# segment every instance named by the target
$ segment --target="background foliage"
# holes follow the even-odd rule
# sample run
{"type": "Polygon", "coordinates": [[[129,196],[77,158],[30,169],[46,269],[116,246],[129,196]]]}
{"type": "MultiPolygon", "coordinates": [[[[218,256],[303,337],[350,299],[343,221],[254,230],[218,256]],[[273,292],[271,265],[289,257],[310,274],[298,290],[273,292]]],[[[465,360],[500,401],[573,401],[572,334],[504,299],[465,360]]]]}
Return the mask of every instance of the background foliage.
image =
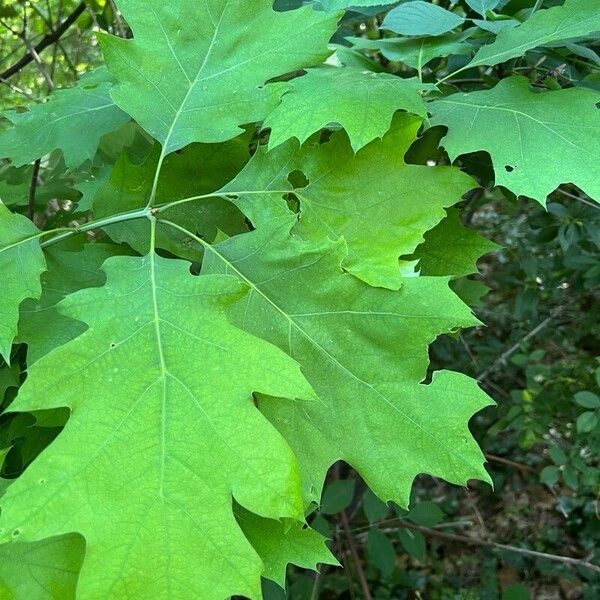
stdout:
{"type": "MultiPolygon", "coordinates": [[[[432,369],[449,368],[475,377],[498,404],[475,417],[471,426],[487,457],[494,489],[477,481],[464,490],[422,475],[413,488],[409,511],[380,503],[350,466],[340,462],[330,470],[320,509],[311,516],[311,526],[329,537],[344,568],[324,567],[319,575],[296,567],[287,571],[287,598],[362,598],[366,584],[373,598],[597,599],[600,575],[584,565],[554,560],[558,555],[600,565],[600,209],[581,188],[565,183],[548,197],[546,207],[493,184],[493,166],[505,167],[506,158],[449,146],[451,157],[488,187],[470,193],[454,217],[501,248],[477,263],[481,274],[457,273],[454,289],[471,302],[484,325],[439,338],[431,348],[432,369]],[[553,556],[523,554],[521,548],[553,556]]],[[[460,2],[438,1],[411,13],[416,3],[398,2],[384,8],[373,2],[347,12],[335,37],[336,60],[379,74],[365,85],[376,86],[391,74],[432,83],[444,79],[449,92],[487,90],[510,75],[522,75],[539,90],[600,89],[600,75],[598,5],[590,1],[592,23],[586,33],[581,14],[564,34],[566,45],[548,37],[547,43],[496,62],[485,57],[467,69],[466,40],[482,43],[505,29],[534,18],[535,12],[562,5],[559,0],[465,0],[460,2]],[[435,14],[442,7],[452,13],[435,14]]],[[[89,210],[98,189],[106,184],[115,161],[126,174],[148,151],[148,140],[137,130],[125,127],[116,137],[103,139],[93,160],[83,165],[66,165],[67,153],[53,152],[41,163],[18,165],[5,160],[0,167],[0,197],[15,210],[34,218],[37,226],[49,228],[67,225],[89,210]],[[122,147],[127,147],[131,165],[119,163],[122,147]],[[30,190],[32,179],[38,183],[32,206],[30,190]]],[[[26,66],[2,81],[3,109],[42,102],[53,89],[70,86],[103,60],[95,33],[102,30],[120,37],[132,37],[127,24],[111,1],[88,1],[73,27],[26,66]]],[[[0,2],[0,71],[7,69],[56,28],[80,4],[71,0],[7,1],[0,2]]],[[[4,449],[3,482],[16,478],[60,432],[65,419],[41,424],[23,412],[18,419],[0,416],[0,448],[4,449]]],[[[406,158],[410,164],[450,164],[450,156],[438,146],[444,126],[432,127],[409,151],[406,158]]],[[[24,378],[25,350],[16,344],[11,365],[0,368],[0,396],[8,407],[24,378]]],[[[281,107],[300,115],[294,121],[300,141],[329,122],[324,100],[322,122],[302,123],[303,107],[295,107],[292,93],[281,107]]],[[[85,260],[98,266],[86,276],[101,282],[102,245],[98,243],[97,256],[85,260]]],[[[272,599],[286,597],[277,585],[265,581],[265,596],[272,599]]],[[[535,169],[543,169],[545,147],[531,149],[535,169]]],[[[348,2],[320,1],[323,9],[347,8],[348,2]]],[[[295,9],[302,1],[279,0],[278,10],[295,9]]],[[[69,558],[73,574],[79,569],[77,547],[69,558]]],[[[7,555],[0,577],[9,582],[10,559],[7,555]]],[[[598,180],[597,163],[581,167],[598,180]]],[[[413,113],[426,114],[415,92],[413,113]]],[[[275,146],[279,115],[270,116],[275,146]]],[[[581,142],[597,155],[598,139],[581,142]]],[[[451,235],[451,230],[432,230],[427,236],[451,235]]],[[[45,353],[42,340],[28,352],[45,353]]],[[[43,299],[50,309],[60,298],[43,299]]],[[[231,236],[242,225],[231,220],[231,236]]],[[[579,184],[585,189],[589,179],[582,175],[579,184]]],[[[301,80],[297,87],[320,84],[301,80]]],[[[353,92],[351,103],[364,101],[353,92]]],[[[433,123],[445,121],[434,113],[433,123]]],[[[363,145],[358,131],[355,145],[363,145]]],[[[33,338],[20,328],[23,338],[33,338]]]]}

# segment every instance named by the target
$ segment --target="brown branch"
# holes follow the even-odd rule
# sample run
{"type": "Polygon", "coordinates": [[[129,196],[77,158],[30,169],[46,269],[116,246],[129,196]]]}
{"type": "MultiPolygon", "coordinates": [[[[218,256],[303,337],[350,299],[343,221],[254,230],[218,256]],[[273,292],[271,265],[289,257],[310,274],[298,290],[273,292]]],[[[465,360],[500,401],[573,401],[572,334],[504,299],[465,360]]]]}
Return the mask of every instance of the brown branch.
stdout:
{"type": "Polygon", "coordinates": [[[404,520],[399,520],[400,527],[419,531],[425,535],[449,541],[478,546],[488,547],[504,551],[516,553],[535,558],[558,562],[577,567],[581,567],[596,573],[600,573],[600,566],[592,563],[586,560],[536,551],[466,536],[444,532],[434,529],[417,525],[404,520]]]}
{"type": "Polygon", "coordinates": [[[354,539],[351,532],[347,515],[345,510],[343,510],[340,515],[340,519],[352,558],[355,565],[357,574],[363,595],[364,600],[372,600],[372,598],[364,571],[363,570],[354,539]]]}
{"type": "Polygon", "coordinates": [[[528,465],[511,460],[503,457],[488,453],[486,453],[485,456],[487,460],[491,462],[495,462],[511,466],[515,468],[524,472],[535,472],[534,468],[528,465]]]}
{"type": "Polygon", "coordinates": [[[477,376],[477,381],[481,382],[484,380],[501,365],[507,361],[510,357],[520,349],[522,344],[527,342],[536,336],[550,324],[563,310],[565,306],[561,306],[556,309],[543,321],[516,343],[504,352],[502,354],[495,362],[477,376]]]}
{"type": "MultiPolygon", "coordinates": [[[[65,33],[77,20],[85,10],[86,6],[85,2],[81,2],[74,10],[57,28],[54,32],[45,36],[33,49],[38,56],[45,48],[57,42],[65,33]]],[[[0,80],[5,80],[16,74],[27,65],[33,61],[34,57],[29,50],[21,59],[0,74],[0,80]]]]}

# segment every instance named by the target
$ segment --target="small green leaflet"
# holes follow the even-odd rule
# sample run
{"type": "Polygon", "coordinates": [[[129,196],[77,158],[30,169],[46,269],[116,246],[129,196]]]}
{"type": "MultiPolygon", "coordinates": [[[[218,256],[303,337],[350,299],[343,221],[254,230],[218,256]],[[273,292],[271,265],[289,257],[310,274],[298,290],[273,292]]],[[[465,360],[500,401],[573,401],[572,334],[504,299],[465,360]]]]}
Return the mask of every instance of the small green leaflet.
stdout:
{"type": "Polygon", "coordinates": [[[547,196],[563,183],[574,183],[593,199],[600,200],[600,180],[597,175],[600,158],[597,141],[600,137],[600,112],[595,106],[600,100],[599,92],[581,88],[575,88],[546,92],[534,92],[529,89],[529,80],[523,77],[511,77],[503,80],[491,90],[452,95],[431,103],[429,109],[432,115],[431,125],[446,125],[449,133],[442,142],[453,161],[459,155],[484,150],[491,155],[496,176],[496,185],[503,185],[517,195],[529,196],[544,204],[547,196]]]}
{"type": "Polygon", "coordinates": [[[396,551],[392,543],[385,533],[374,527],[369,530],[368,537],[367,550],[370,563],[380,570],[385,577],[389,576],[394,569],[396,557],[396,551]]]}
{"type": "Polygon", "coordinates": [[[34,363],[11,411],[32,411],[68,407],[72,413],[64,430],[46,451],[11,485],[1,500],[0,540],[31,541],[77,531],[86,538],[86,553],[78,587],[80,597],[193,597],[218,600],[237,594],[259,599],[262,563],[235,521],[231,499],[267,518],[304,520],[299,475],[294,456],[278,432],[265,420],[251,399],[254,391],[273,396],[315,398],[295,361],[271,345],[233,327],[224,316],[225,308],[245,294],[247,287],[231,276],[191,276],[187,262],[165,259],[152,253],[144,257],[113,257],[106,262],[107,285],[73,293],[59,304],[60,311],[89,325],[88,331],[34,363]]]}
{"type": "Polygon", "coordinates": [[[289,84],[280,104],[265,120],[264,127],[271,128],[269,147],[274,147],[293,137],[303,143],[310,135],[331,123],[337,123],[345,129],[355,152],[374,139],[382,137],[389,128],[395,111],[401,109],[420,116],[426,117],[426,107],[420,92],[433,87],[421,82],[416,78],[406,79],[385,73],[375,73],[352,67],[320,67],[308,70],[305,76],[295,79],[289,84]]]}
{"type": "Polygon", "coordinates": [[[516,27],[507,27],[500,32],[493,43],[483,46],[476,54],[473,60],[466,68],[485,65],[492,66],[523,55],[527,51],[546,44],[594,34],[600,31],[600,0],[566,0],[565,5],[537,11],[524,23],[516,27]]]}
{"type": "Polygon", "coordinates": [[[402,282],[398,260],[399,255],[410,254],[423,239],[424,232],[432,228],[445,216],[444,207],[454,205],[470,189],[476,186],[473,180],[457,169],[443,166],[433,167],[405,164],[403,157],[415,138],[422,119],[400,112],[395,118],[391,130],[382,140],[374,141],[354,155],[343,132],[334,135],[328,143],[300,148],[295,140],[268,152],[258,151],[245,169],[222,190],[233,195],[238,190],[255,191],[251,194],[243,195],[235,202],[257,227],[264,225],[275,215],[287,212],[279,191],[293,191],[299,200],[301,216],[296,231],[306,239],[314,240],[318,245],[323,240],[343,237],[348,245],[348,255],[344,261],[344,268],[371,285],[397,289],[402,282]],[[308,186],[292,188],[287,178],[294,170],[301,170],[308,179],[308,186]]]}
{"type": "Polygon", "coordinates": [[[472,32],[469,31],[457,34],[451,33],[445,35],[433,37],[410,37],[384,38],[373,40],[367,38],[353,37],[346,38],[356,49],[379,50],[384,57],[391,61],[403,63],[415,69],[420,69],[432,60],[451,55],[467,55],[473,53],[473,46],[466,41],[472,32]]]}
{"type": "Polygon", "coordinates": [[[9,363],[12,344],[17,332],[18,315],[19,306],[24,299],[31,298],[39,298],[42,292],[40,277],[41,273],[47,268],[39,242],[40,232],[26,217],[11,212],[7,207],[0,203],[0,272],[2,276],[2,283],[0,287],[0,355],[9,363]]]}
{"type": "Polygon", "coordinates": [[[341,270],[346,250],[344,242],[306,243],[289,236],[289,217],[207,248],[204,271],[234,274],[250,287],[251,293],[230,308],[237,325],[279,346],[299,363],[321,402],[293,402],[265,397],[258,406],[285,436],[300,463],[306,498],[318,502],[327,469],[340,458],[355,468],[380,498],[407,507],[412,483],[415,475],[425,472],[462,485],[470,478],[490,479],[483,467],[483,456],[467,427],[472,415],[492,402],[474,381],[464,375],[447,371],[436,373],[430,386],[421,384],[428,367],[428,346],[439,334],[478,323],[466,306],[449,290],[447,278],[414,277],[406,280],[399,292],[371,287],[341,270]]]}
{"type": "Polygon", "coordinates": [[[32,162],[56,149],[62,150],[67,167],[74,168],[94,157],[102,136],[114,131],[129,121],[129,117],[117,107],[111,99],[109,94],[112,84],[105,68],[101,68],[86,76],[74,87],[53,92],[48,102],[41,104],[33,104],[27,112],[18,112],[10,111],[2,114],[15,125],[0,133],[0,157],[10,159],[18,167],[32,162]]]}
{"type": "Polygon", "coordinates": [[[498,34],[501,31],[506,28],[512,28],[520,25],[520,21],[513,19],[503,19],[493,20],[473,19],[472,22],[478,27],[483,30],[494,34],[498,34]]]}
{"type": "Polygon", "coordinates": [[[85,550],[84,539],[76,535],[65,535],[28,543],[15,543],[0,545],[0,597],[7,600],[75,600],[75,592],[79,571],[85,550]]]}
{"type": "Polygon", "coordinates": [[[408,2],[402,3],[387,14],[381,26],[382,29],[390,30],[403,35],[417,36],[424,35],[436,36],[447,32],[466,22],[462,17],[439,6],[422,0],[415,0],[408,2]]]}
{"type": "Polygon", "coordinates": [[[273,106],[274,96],[262,88],[268,80],[295,70],[322,62],[329,54],[327,43],[337,28],[338,14],[314,11],[310,6],[287,12],[274,12],[270,3],[263,0],[208,0],[199,4],[196,0],[118,0],[117,4],[133,31],[134,39],[128,40],[102,35],[100,40],[108,68],[118,83],[111,94],[115,102],[163,145],[163,155],[168,154],[193,142],[215,142],[224,141],[239,135],[243,124],[262,120],[273,106]]]}

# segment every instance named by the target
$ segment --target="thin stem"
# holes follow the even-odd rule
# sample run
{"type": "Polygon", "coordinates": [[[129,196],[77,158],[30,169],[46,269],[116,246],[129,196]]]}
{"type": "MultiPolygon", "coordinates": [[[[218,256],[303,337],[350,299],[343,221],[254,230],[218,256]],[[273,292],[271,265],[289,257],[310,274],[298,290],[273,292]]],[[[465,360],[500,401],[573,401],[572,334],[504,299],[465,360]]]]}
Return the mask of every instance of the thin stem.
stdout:
{"type": "Polygon", "coordinates": [[[153,207],[153,211],[156,213],[160,213],[179,205],[194,201],[218,197],[226,199],[232,196],[252,195],[257,194],[286,194],[292,192],[292,190],[245,190],[241,191],[232,191],[216,192],[185,198],[160,205],[160,204],[153,207]]]}
{"type": "Polygon", "coordinates": [[[28,241],[49,233],[56,233],[58,230],[64,232],[40,244],[44,248],[57,243],[79,233],[83,233],[118,223],[143,218],[148,218],[153,214],[149,209],[143,208],[119,214],[89,222],[83,225],[73,228],[64,228],[48,232],[43,232],[39,235],[23,241],[28,241]]]}
{"type": "Polygon", "coordinates": [[[156,198],[160,176],[166,155],[164,147],[163,147],[157,166],[154,177],[150,195],[146,208],[152,208],[154,204],[156,198]]]}
{"type": "Polygon", "coordinates": [[[485,456],[488,461],[507,465],[515,468],[522,471],[531,473],[536,472],[534,468],[528,465],[507,459],[503,457],[488,453],[486,453],[485,456]]]}
{"type": "Polygon", "coordinates": [[[422,65],[424,41],[422,41],[421,44],[419,51],[418,58],[417,70],[418,72],[418,77],[421,83],[423,80],[422,65]]]}
{"type": "MultiPolygon", "coordinates": [[[[255,190],[253,191],[246,191],[216,192],[187,198],[163,204],[152,208],[147,206],[143,208],[116,214],[111,216],[92,221],[76,227],[64,227],[40,232],[40,233],[22,240],[4,248],[0,249],[0,252],[38,238],[60,232],[61,234],[46,241],[41,244],[42,248],[47,247],[64,240],[76,234],[85,232],[104,227],[121,222],[154,216],[177,205],[197,200],[219,197],[227,198],[229,196],[243,195],[252,194],[287,193],[291,190],[255,190]]],[[[164,220],[162,222],[178,227],[174,224],[164,220]]],[[[192,235],[189,231],[183,230],[187,234],[192,235]]]]}
{"type": "Polygon", "coordinates": [[[340,515],[341,522],[348,545],[356,570],[361,589],[365,600],[372,600],[372,596],[368,584],[361,562],[354,539],[352,535],[346,511],[344,509],[340,515]]]}
{"type": "Polygon", "coordinates": [[[399,520],[399,527],[419,531],[425,535],[454,542],[491,548],[520,554],[534,558],[542,559],[566,564],[587,569],[593,572],[600,573],[600,566],[592,563],[586,560],[559,555],[555,555],[504,544],[494,542],[472,537],[449,533],[417,525],[403,520],[399,520]]]}
{"type": "Polygon", "coordinates": [[[532,9],[532,11],[531,15],[532,15],[539,9],[540,9],[544,1],[545,0],[536,0],[536,2],[532,9]]]}
{"type": "Polygon", "coordinates": [[[562,305],[552,312],[552,314],[539,324],[521,339],[501,354],[501,356],[496,360],[486,369],[478,375],[477,380],[480,382],[486,379],[496,368],[504,363],[516,352],[520,349],[522,344],[528,341],[536,336],[544,329],[565,309],[562,305]]]}
{"type": "Polygon", "coordinates": [[[34,163],[33,168],[29,192],[28,203],[27,217],[33,222],[35,210],[35,202],[36,194],[41,163],[41,159],[37,159],[34,163]]]}
{"type": "Polygon", "coordinates": [[[567,197],[578,201],[585,205],[595,209],[596,210],[600,210],[600,205],[589,201],[581,197],[566,191],[561,188],[557,188],[557,192],[567,197]]]}

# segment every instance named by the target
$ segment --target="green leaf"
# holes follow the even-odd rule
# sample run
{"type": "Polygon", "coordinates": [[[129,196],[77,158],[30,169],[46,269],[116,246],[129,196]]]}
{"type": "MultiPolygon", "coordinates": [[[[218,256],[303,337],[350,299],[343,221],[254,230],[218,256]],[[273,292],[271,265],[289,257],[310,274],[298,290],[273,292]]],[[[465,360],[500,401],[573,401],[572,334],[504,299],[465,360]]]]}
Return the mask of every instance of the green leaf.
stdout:
{"type": "Polygon", "coordinates": [[[420,561],[425,560],[427,548],[425,536],[420,531],[403,528],[398,531],[398,537],[403,547],[408,554],[420,561]]]}
{"type": "Polygon", "coordinates": [[[556,465],[563,465],[567,463],[568,458],[564,451],[558,446],[553,444],[548,447],[549,454],[552,460],[556,465]]]}
{"type": "Polygon", "coordinates": [[[574,397],[577,404],[585,408],[592,409],[600,408],[600,397],[597,395],[589,391],[583,391],[576,393],[574,397]]]}
{"type": "Polygon", "coordinates": [[[367,544],[367,550],[370,563],[382,572],[385,577],[389,576],[394,569],[395,565],[396,554],[394,546],[386,534],[376,528],[372,528],[369,532],[367,544]]]}
{"type": "Polygon", "coordinates": [[[583,412],[577,419],[576,426],[578,433],[588,433],[596,428],[599,422],[599,418],[597,414],[591,411],[583,412]]]}
{"type": "Polygon", "coordinates": [[[416,504],[405,517],[407,519],[419,525],[430,527],[436,525],[442,521],[444,514],[436,502],[430,501],[421,501],[416,504]]]}
{"type": "Polygon", "coordinates": [[[32,162],[56,149],[62,150],[67,167],[74,168],[94,157],[102,136],[116,130],[128,121],[129,117],[117,107],[111,99],[109,94],[112,84],[106,70],[102,68],[81,79],[75,87],[53,92],[48,102],[41,104],[33,104],[27,112],[6,112],[2,114],[15,125],[0,133],[0,157],[9,158],[15,166],[21,166],[32,162]]]}
{"type": "Polygon", "coordinates": [[[34,363],[11,411],[32,411],[68,407],[72,414],[63,432],[8,490],[1,501],[0,538],[29,541],[73,531],[85,536],[87,550],[77,590],[82,597],[124,596],[131,598],[186,596],[191,588],[201,598],[219,600],[235,594],[259,597],[262,563],[239,529],[232,511],[232,495],[242,506],[267,518],[303,518],[298,471],[290,449],[252,403],[252,391],[287,397],[315,397],[296,363],[274,347],[233,327],[223,316],[227,306],[245,294],[247,288],[230,276],[191,276],[188,263],[151,254],[142,258],[114,257],[106,261],[107,285],[71,294],[58,305],[61,311],[90,325],[85,333],[34,363]]]}
{"type": "Polygon", "coordinates": [[[0,201],[8,206],[27,206],[31,183],[31,170],[30,166],[18,168],[9,166],[2,169],[0,175],[0,201]]]}
{"type": "Polygon", "coordinates": [[[465,0],[467,5],[476,12],[481,15],[485,15],[489,11],[493,10],[500,4],[500,0],[465,0]]]}
{"type": "Polygon", "coordinates": [[[501,31],[506,28],[511,28],[520,25],[520,21],[513,19],[501,19],[493,21],[489,20],[473,19],[473,23],[478,27],[483,30],[494,34],[498,34],[501,31]]]}
{"type": "Polygon", "coordinates": [[[450,275],[457,278],[478,272],[477,261],[484,255],[497,250],[501,247],[488,240],[462,224],[459,209],[449,209],[446,217],[439,224],[424,235],[424,243],[419,246],[411,258],[419,259],[418,268],[421,274],[431,276],[445,276],[450,275]]]}
{"type": "Polygon", "coordinates": [[[29,543],[12,543],[0,545],[0,597],[10,600],[75,600],[75,590],[85,548],[84,540],[78,535],[66,535],[29,543]]]}
{"type": "Polygon", "coordinates": [[[472,33],[468,31],[458,34],[448,34],[436,37],[422,37],[408,38],[404,37],[392,38],[383,38],[372,40],[367,38],[351,37],[346,38],[356,48],[360,49],[379,50],[384,57],[391,61],[403,63],[415,69],[422,68],[434,59],[455,55],[470,55],[473,51],[473,46],[465,41],[472,33]]]}
{"type": "Polygon", "coordinates": [[[349,507],[354,496],[355,484],[355,480],[335,480],[325,487],[321,501],[320,513],[327,515],[331,515],[339,513],[349,507]]]}
{"type": "Polygon", "coordinates": [[[386,16],[380,28],[393,31],[400,34],[413,36],[426,35],[436,36],[448,32],[466,21],[460,16],[434,4],[420,0],[415,0],[410,2],[403,3],[390,11],[386,16]]]}
{"type": "Polygon", "coordinates": [[[167,3],[157,0],[119,0],[117,3],[134,34],[133,41],[102,35],[100,41],[108,68],[118,83],[111,94],[115,102],[163,145],[164,156],[193,142],[221,142],[243,133],[239,125],[262,120],[273,107],[275,97],[263,88],[266,81],[293,71],[322,62],[328,55],[327,43],[337,28],[338,15],[314,11],[310,6],[287,12],[274,12],[270,3],[263,0],[212,0],[199,4],[194,0],[177,0],[167,3]]]}
{"type": "Polygon", "coordinates": [[[483,458],[466,425],[473,413],[490,404],[490,400],[469,377],[448,371],[436,372],[430,385],[421,384],[428,367],[428,346],[440,333],[476,323],[466,306],[448,289],[446,278],[409,278],[399,291],[373,288],[340,270],[346,247],[343,242],[325,243],[320,247],[289,237],[290,221],[284,226],[267,226],[208,248],[204,263],[205,271],[234,273],[252,289],[244,301],[232,306],[232,316],[241,327],[279,346],[299,362],[321,401],[308,403],[263,399],[259,406],[290,443],[301,465],[306,497],[317,501],[329,465],[341,459],[353,466],[381,499],[407,506],[413,478],[422,471],[462,485],[470,478],[490,479],[482,466],[483,458]],[[411,352],[399,352],[398,342],[409,339],[411,352]]]}
{"type": "Polygon", "coordinates": [[[431,125],[446,125],[449,133],[442,142],[453,160],[459,155],[484,150],[492,157],[497,185],[505,186],[517,195],[529,196],[544,204],[547,196],[563,183],[573,183],[594,199],[600,200],[600,181],[595,172],[600,157],[597,141],[600,137],[600,111],[596,109],[600,94],[589,89],[573,88],[549,92],[534,92],[529,89],[529,80],[523,77],[510,77],[501,81],[493,89],[465,94],[458,93],[431,103],[429,109],[432,114],[431,125]]]}
{"type": "Polygon", "coordinates": [[[362,501],[363,510],[370,524],[377,523],[385,518],[389,514],[390,510],[388,506],[380,500],[371,490],[367,489],[362,501]]]}
{"type": "Polygon", "coordinates": [[[262,518],[239,508],[235,512],[245,536],[259,555],[265,566],[263,577],[270,579],[285,589],[285,577],[287,565],[292,564],[305,569],[317,570],[318,563],[333,565],[340,565],[325,544],[326,538],[312,529],[295,522],[285,524],[275,520],[262,518]]]}
{"type": "Polygon", "coordinates": [[[343,237],[348,244],[348,254],[343,263],[345,269],[372,285],[396,289],[403,283],[397,257],[412,253],[423,240],[423,234],[437,224],[445,215],[444,208],[460,201],[462,196],[475,185],[473,180],[455,168],[443,166],[433,167],[406,164],[403,157],[415,138],[421,122],[418,118],[400,112],[395,118],[390,132],[380,141],[374,141],[354,155],[345,135],[339,132],[328,143],[300,148],[294,140],[269,152],[259,150],[243,171],[222,190],[232,194],[239,190],[250,191],[254,194],[240,194],[236,203],[257,227],[267,224],[276,215],[288,212],[283,201],[275,190],[292,190],[300,202],[300,219],[295,231],[318,244],[325,239],[343,237]],[[305,187],[291,186],[287,176],[299,169],[309,180],[305,187]]]}
{"type": "Polygon", "coordinates": [[[558,482],[560,475],[560,471],[557,466],[550,465],[545,467],[542,470],[540,474],[540,482],[550,487],[554,486],[558,482]]]}
{"type": "Polygon", "coordinates": [[[17,326],[19,314],[19,306],[24,299],[31,298],[39,298],[42,292],[40,281],[40,275],[47,268],[39,242],[39,230],[25,217],[11,212],[0,202],[0,271],[2,275],[0,291],[0,354],[6,362],[10,361],[11,346],[17,333],[17,326]]]}
{"type": "Polygon", "coordinates": [[[426,89],[432,89],[430,85],[421,83],[417,78],[406,79],[385,73],[374,73],[356,68],[321,67],[308,70],[307,74],[291,81],[281,103],[265,120],[264,127],[270,128],[269,149],[274,147],[293,137],[303,143],[315,132],[335,122],[345,129],[355,152],[374,139],[383,137],[390,127],[393,114],[401,109],[425,118],[427,110],[420,93],[426,89]]]}
{"type": "Polygon", "coordinates": [[[563,6],[559,6],[537,11],[526,21],[522,24],[513,28],[506,28],[501,31],[493,43],[483,46],[476,54],[474,58],[466,67],[484,66],[492,66],[522,55],[527,51],[543,45],[579,37],[587,36],[600,31],[600,6],[596,0],[566,0],[563,6]]]}

